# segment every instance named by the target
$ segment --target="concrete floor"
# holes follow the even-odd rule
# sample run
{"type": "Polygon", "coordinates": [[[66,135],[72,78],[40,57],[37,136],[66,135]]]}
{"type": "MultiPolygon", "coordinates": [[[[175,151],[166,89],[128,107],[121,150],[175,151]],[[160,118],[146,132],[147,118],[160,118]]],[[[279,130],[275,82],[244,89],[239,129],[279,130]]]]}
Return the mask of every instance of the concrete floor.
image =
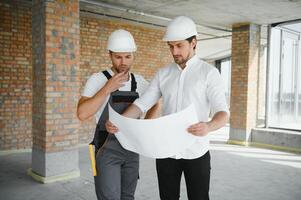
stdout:
{"type": "MultiPolygon", "coordinates": [[[[224,134],[213,134],[213,141],[211,147],[211,161],[212,169],[210,194],[211,200],[301,200],[301,155],[263,149],[228,145],[224,143],[228,136],[224,134]]],[[[0,155],[0,200],[31,200],[35,199],[52,200],[92,200],[96,199],[87,147],[80,147],[80,165],[81,177],[67,181],[45,184],[41,184],[36,182],[26,174],[27,169],[31,167],[31,152],[0,155]]],[[[136,192],[136,200],[155,200],[159,199],[155,167],[155,161],[141,156],[140,178],[136,192]]],[[[181,200],[187,199],[184,179],[182,179],[181,194],[181,200]]]]}

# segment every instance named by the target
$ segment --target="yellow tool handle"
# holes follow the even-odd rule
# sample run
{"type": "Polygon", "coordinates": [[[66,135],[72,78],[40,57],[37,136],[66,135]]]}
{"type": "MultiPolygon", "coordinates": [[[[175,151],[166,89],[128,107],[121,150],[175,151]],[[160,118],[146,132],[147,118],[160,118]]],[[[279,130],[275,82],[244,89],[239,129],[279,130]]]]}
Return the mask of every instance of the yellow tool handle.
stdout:
{"type": "Polygon", "coordinates": [[[89,152],[90,156],[91,164],[93,175],[93,176],[97,176],[96,166],[95,162],[95,158],[93,146],[92,144],[89,144],[89,152]]]}

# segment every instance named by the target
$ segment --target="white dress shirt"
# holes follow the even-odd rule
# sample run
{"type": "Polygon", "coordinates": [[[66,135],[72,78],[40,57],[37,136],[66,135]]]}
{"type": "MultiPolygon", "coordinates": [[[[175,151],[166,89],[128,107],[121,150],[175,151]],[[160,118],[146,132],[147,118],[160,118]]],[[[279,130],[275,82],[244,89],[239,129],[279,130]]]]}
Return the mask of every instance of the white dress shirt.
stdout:
{"type": "MultiPolygon", "coordinates": [[[[105,85],[108,80],[105,75],[101,72],[97,73],[94,73],[87,81],[81,96],[88,97],[92,97],[105,85]]],[[[136,91],[138,92],[139,96],[145,91],[149,84],[141,75],[134,74],[135,79],[137,83],[137,89],[136,91]]],[[[103,104],[95,114],[96,123],[98,123],[98,121],[109,99],[109,95],[103,104]]],[[[124,86],[120,87],[119,90],[122,91],[130,91],[131,89],[131,76],[128,77],[130,77],[128,81],[124,83],[124,86]]],[[[107,69],[107,70],[111,76],[115,75],[111,69],[107,69]]]]}
{"type": "MultiPolygon", "coordinates": [[[[163,101],[163,115],[175,113],[184,109],[192,103],[195,106],[199,121],[206,122],[208,121],[210,113],[214,114],[217,112],[222,111],[229,112],[225,96],[225,87],[222,83],[220,74],[216,68],[203,61],[196,56],[194,56],[186,63],[186,67],[183,69],[175,63],[173,63],[163,68],[158,71],[145,92],[141,97],[133,103],[140,108],[144,113],[155,104],[160,98],[162,95],[163,101]]],[[[184,151],[174,156],[173,158],[180,159],[182,158],[187,159],[192,159],[197,158],[205,154],[209,148],[209,135],[205,136],[200,136],[192,146],[184,151]]]]}

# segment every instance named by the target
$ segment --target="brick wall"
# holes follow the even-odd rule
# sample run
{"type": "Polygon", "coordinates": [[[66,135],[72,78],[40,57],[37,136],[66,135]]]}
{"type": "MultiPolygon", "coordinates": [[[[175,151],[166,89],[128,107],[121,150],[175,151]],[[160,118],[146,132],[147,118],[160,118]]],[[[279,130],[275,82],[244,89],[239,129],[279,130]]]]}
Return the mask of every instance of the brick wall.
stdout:
{"type": "MultiPolygon", "coordinates": [[[[0,89],[1,93],[0,98],[0,150],[31,148],[32,144],[32,72],[31,14],[31,2],[28,3],[20,1],[0,1],[0,73],[0,89]]],[[[145,27],[142,25],[132,24],[125,21],[119,21],[101,18],[96,15],[89,15],[81,13],[80,18],[80,79],[81,83],[80,92],[87,79],[92,73],[100,71],[105,68],[110,66],[110,61],[106,49],[106,41],[109,33],[118,28],[123,28],[131,32],[135,38],[138,47],[138,51],[135,55],[136,59],[133,67],[133,71],[142,75],[147,79],[151,79],[158,68],[168,63],[171,59],[167,45],[161,41],[163,31],[159,29],[151,27],[145,27]]],[[[80,143],[88,143],[93,135],[94,127],[94,120],[91,119],[86,122],[82,123],[79,132],[79,137],[80,143]]],[[[53,108],[58,109],[59,102],[59,98],[53,98],[53,108]]],[[[55,120],[48,120],[48,125],[55,126],[55,120]]],[[[42,117],[40,123],[47,123],[42,117]]],[[[51,31],[50,36],[57,33],[51,31]]],[[[51,87],[55,90],[56,86],[52,85],[51,87]]]]}
{"type": "MultiPolygon", "coordinates": [[[[240,130],[243,132],[247,133],[247,139],[250,132],[252,128],[256,127],[257,106],[258,82],[258,67],[259,61],[260,39],[260,28],[258,25],[250,24],[233,24],[232,41],[232,52],[231,97],[231,107],[230,105],[231,113],[230,123],[232,129],[240,130]]],[[[231,136],[231,129],[230,131],[230,138],[231,136]]]]}
{"type": "Polygon", "coordinates": [[[78,97],[80,83],[79,70],[79,24],[78,1],[66,1],[48,2],[36,0],[33,4],[33,13],[32,30],[33,46],[32,50],[34,63],[33,64],[33,108],[32,112],[33,120],[33,125],[32,130],[34,147],[48,152],[61,151],[67,149],[74,148],[78,143],[78,121],[76,117],[76,100],[78,97]]]}
{"type": "MultiPolygon", "coordinates": [[[[246,117],[247,94],[246,92],[242,93],[241,91],[247,91],[247,86],[248,76],[247,78],[248,70],[248,52],[249,48],[248,37],[248,28],[246,28],[245,31],[232,31],[232,57],[231,64],[232,62],[231,89],[231,117],[230,122],[233,127],[236,128],[246,127],[246,117]],[[237,100],[233,101],[234,97],[237,100]],[[243,55],[244,59],[241,59],[243,55]],[[234,115],[233,113],[238,113],[234,115]]],[[[237,27],[233,27],[233,29],[235,28],[237,27]]]]}
{"type": "Polygon", "coordinates": [[[13,149],[31,148],[32,140],[31,132],[32,118],[31,110],[32,108],[32,78],[31,45],[31,6],[23,3],[12,1],[0,1],[0,83],[0,150],[13,149]]]}
{"type": "MultiPolygon", "coordinates": [[[[80,33],[81,41],[80,39],[81,49],[80,61],[81,79],[81,92],[89,76],[96,72],[98,72],[111,66],[111,62],[108,56],[108,53],[106,49],[106,41],[110,33],[117,29],[125,29],[132,33],[137,45],[138,50],[135,54],[135,61],[132,70],[136,73],[143,75],[146,79],[150,80],[158,69],[170,62],[171,57],[166,43],[161,40],[163,36],[163,31],[155,28],[147,28],[142,26],[130,24],[122,21],[104,19],[96,16],[86,14],[82,14],[80,20],[80,33]]],[[[81,124],[80,135],[82,142],[90,142],[95,126],[95,121],[93,117],[90,120],[86,121],[81,124]]]]}

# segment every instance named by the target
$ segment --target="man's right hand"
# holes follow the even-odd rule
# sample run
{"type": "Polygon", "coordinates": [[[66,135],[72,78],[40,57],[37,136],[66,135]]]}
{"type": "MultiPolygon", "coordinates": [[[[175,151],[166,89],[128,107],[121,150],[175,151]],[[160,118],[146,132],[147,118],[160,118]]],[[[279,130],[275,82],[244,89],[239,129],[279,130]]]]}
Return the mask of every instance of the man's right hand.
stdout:
{"type": "Polygon", "coordinates": [[[106,82],[105,86],[104,86],[109,93],[113,92],[117,90],[121,87],[124,86],[124,82],[128,81],[128,72],[120,72],[122,73],[118,73],[113,76],[106,82]]]}
{"type": "Polygon", "coordinates": [[[106,129],[108,133],[113,134],[117,133],[119,130],[115,125],[108,120],[107,120],[105,124],[106,129]]]}

